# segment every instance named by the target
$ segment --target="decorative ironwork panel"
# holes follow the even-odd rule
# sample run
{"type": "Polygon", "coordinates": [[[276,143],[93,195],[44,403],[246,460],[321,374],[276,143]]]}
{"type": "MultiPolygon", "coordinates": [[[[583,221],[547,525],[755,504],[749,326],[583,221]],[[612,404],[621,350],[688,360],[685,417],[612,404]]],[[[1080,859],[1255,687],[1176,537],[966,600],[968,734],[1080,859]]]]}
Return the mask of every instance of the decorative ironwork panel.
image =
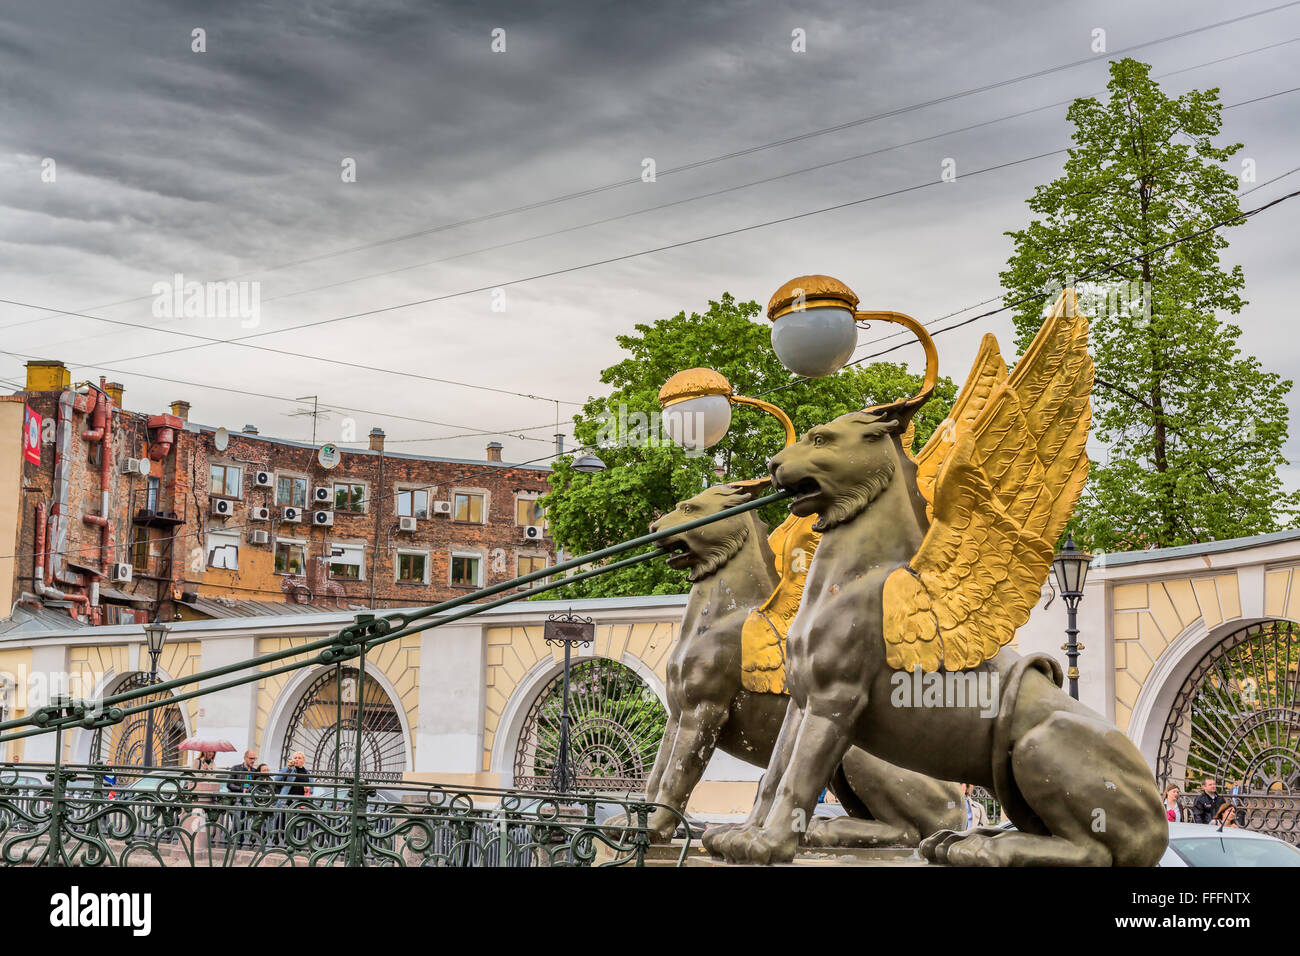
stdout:
{"type": "MultiPolygon", "coordinates": [[[[149,712],[141,712],[129,716],[118,724],[97,729],[91,739],[90,760],[94,763],[122,766],[145,766],[147,750],[146,742],[149,731],[149,712]]],[[[152,734],[153,766],[175,767],[181,764],[179,745],[185,738],[185,722],[180,708],[175,702],[153,709],[152,734]]],[[[113,686],[106,696],[151,686],[151,675],[142,671],[125,676],[113,686]]],[[[148,702],[172,698],[169,691],[133,699],[123,706],[133,707],[148,702]]]]}
{"type": "Polygon", "coordinates": [[[1298,843],[1296,816],[1300,806],[1300,700],[1297,693],[1300,676],[1300,631],[1292,622],[1274,621],[1249,626],[1227,636],[1202,658],[1187,677],[1172,703],[1157,757],[1157,780],[1179,785],[1187,795],[1199,791],[1205,777],[1214,777],[1219,791],[1237,807],[1240,825],[1298,843]]]}
{"type": "Polygon", "coordinates": [[[996,825],[1002,820],[1002,808],[1000,803],[992,792],[980,785],[972,785],[969,794],[970,799],[981,804],[986,811],[991,825],[996,825]]]}
{"type": "Polygon", "coordinates": [[[362,683],[357,668],[343,667],[341,685],[333,668],[321,673],[302,694],[291,716],[281,751],[280,765],[285,767],[295,752],[302,751],[307,760],[306,769],[313,774],[348,774],[354,768],[357,721],[362,722],[361,767],[365,775],[397,779],[406,768],[407,744],[397,709],[379,683],[368,675],[362,683]],[[358,686],[363,689],[358,700],[358,686]]]}
{"type": "Polygon", "coordinates": [[[124,866],[169,867],[363,866],[505,867],[683,865],[690,851],[690,838],[651,854],[650,815],[662,810],[685,822],[677,811],[640,800],[591,795],[535,793],[396,782],[371,778],[314,776],[311,794],[292,795],[289,781],[274,774],[253,778],[230,771],[157,770],[142,776],[119,767],[0,764],[0,866],[124,866]]]}
{"type": "MultiPolygon", "coordinates": [[[[570,673],[570,761],[577,789],[613,792],[636,792],[642,790],[654,763],[666,725],[667,713],[654,691],[629,668],[608,658],[591,658],[574,664],[570,673]]],[[[563,679],[561,673],[540,692],[527,715],[515,755],[514,784],[518,789],[533,790],[549,788],[560,749],[563,679]]]]}

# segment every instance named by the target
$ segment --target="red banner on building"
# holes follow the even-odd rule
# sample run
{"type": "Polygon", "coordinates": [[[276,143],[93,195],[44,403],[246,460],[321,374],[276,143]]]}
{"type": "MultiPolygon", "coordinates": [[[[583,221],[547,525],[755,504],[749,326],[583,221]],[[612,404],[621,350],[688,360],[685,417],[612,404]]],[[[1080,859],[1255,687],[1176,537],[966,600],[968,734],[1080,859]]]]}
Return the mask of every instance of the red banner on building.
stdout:
{"type": "Polygon", "coordinates": [[[24,425],[23,448],[25,460],[39,466],[41,462],[41,446],[42,416],[24,404],[24,425]]]}

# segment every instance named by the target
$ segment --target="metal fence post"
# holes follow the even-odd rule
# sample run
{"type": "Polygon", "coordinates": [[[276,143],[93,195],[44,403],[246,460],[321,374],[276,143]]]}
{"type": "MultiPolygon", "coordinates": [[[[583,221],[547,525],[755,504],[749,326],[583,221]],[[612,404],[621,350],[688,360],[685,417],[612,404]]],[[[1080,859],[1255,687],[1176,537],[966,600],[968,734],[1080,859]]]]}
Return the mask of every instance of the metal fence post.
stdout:
{"type": "MultiPolygon", "coordinates": [[[[53,773],[48,847],[43,863],[47,866],[56,866],[65,865],[65,855],[63,847],[63,823],[65,794],[64,775],[62,767],[63,733],[62,721],[55,725],[55,752],[53,773]]],[[[62,716],[63,698],[53,698],[52,703],[62,716]]]]}
{"type": "Polygon", "coordinates": [[[360,652],[356,695],[357,699],[355,724],[353,774],[351,795],[348,859],[347,866],[363,866],[367,822],[364,803],[365,797],[361,774],[362,722],[362,705],[364,700],[365,662],[365,651],[366,645],[363,639],[360,645],[360,652]]]}

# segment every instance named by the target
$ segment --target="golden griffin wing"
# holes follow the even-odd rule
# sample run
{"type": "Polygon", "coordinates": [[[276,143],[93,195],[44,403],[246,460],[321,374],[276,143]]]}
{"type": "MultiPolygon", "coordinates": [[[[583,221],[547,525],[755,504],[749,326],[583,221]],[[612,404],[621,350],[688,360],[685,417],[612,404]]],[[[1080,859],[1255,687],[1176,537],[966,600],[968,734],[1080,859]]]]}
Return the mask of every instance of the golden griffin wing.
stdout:
{"type": "Polygon", "coordinates": [[[946,419],[937,427],[927,443],[915,457],[917,468],[917,485],[929,504],[927,510],[933,518],[934,489],[940,467],[960,437],[968,432],[996,387],[1007,379],[1007,370],[995,337],[987,333],[983,338],[971,372],[946,419]]]}
{"type": "Polygon", "coordinates": [[[1093,366],[1087,350],[1088,322],[1078,311],[1073,290],[1065,290],[1012,374],[999,376],[996,343],[987,335],[974,368],[952,412],[953,428],[939,430],[917,457],[919,474],[933,465],[931,525],[909,567],[894,570],[884,585],[884,636],[889,666],[902,670],[968,669],[994,657],[1027,619],[1048,574],[1055,545],[1079,497],[1089,468],[1086,454],[1093,366]]]}

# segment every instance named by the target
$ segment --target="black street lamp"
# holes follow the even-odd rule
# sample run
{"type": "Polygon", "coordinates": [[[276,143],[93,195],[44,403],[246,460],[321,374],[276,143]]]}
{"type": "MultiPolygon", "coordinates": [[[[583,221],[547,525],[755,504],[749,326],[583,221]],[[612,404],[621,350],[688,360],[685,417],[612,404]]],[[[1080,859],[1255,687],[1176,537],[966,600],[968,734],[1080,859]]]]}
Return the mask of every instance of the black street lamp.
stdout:
{"type": "Polygon", "coordinates": [[[574,644],[589,645],[594,640],[595,629],[593,620],[569,613],[549,616],[544,627],[544,640],[547,646],[564,646],[562,711],[556,757],[552,775],[552,786],[554,791],[561,794],[567,793],[576,783],[576,775],[570,763],[570,728],[569,695],[571,660],[571,650],[574,644]]]}
{"type": "Polygon", "coordinates": [[[1058,588],[1067,607],[1067,641],[1061,648],[1067,652],[1069,689],[1070,696],[1077,700],[1079,696],[1078,689],[1078,655],[1085,647],[1078,642],[1077,609],[1081,600],[1092,555],[1077,549],[1070,534],[1064,547],[1053,559],[1053,567],[1058,588]]]}
{"type": "MultiPolygon", "coordinates": [[[[158,683],[158,663],[170,630],[168,624],[154,623],[143,625],[151,664],[150,685],[158,683]]],[[[154,766],[153,734],[154,726],[154,708],[150,707],[147,712],[146,721],[145,766],[150,768],[154,766]]]]}

